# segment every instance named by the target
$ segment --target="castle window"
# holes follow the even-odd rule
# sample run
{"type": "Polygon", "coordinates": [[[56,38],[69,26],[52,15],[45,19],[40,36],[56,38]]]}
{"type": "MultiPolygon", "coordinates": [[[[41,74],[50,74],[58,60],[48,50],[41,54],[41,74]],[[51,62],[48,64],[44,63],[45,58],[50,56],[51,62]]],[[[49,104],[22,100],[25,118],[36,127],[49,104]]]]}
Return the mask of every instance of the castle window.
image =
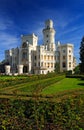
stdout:
{"type": "Polygon", "coordinates": [[[51,68],[53,68],[53,63],[51,63],[51,68]]]}
{"type": "Polygon", "coordinates": [[[48,54],[48,60],[50,60],[50,56],[48,54]]]}
{"type": "Polygon", "coordinates": [[[36,63],[33,65],[36,66],[36,63]]]}
{"type": "Polygon", "coordinates": [[[69,53],[71,53],[71,50],[69,50],[69,53]]]}
{"type": "Polygon", "coordinates": [[[46,55],[44,55],[44,60],[46,60],[46,55]]]}
{"type": "Polygon", "coordinates": [[[42,71],[42,74],[44,74],[44,71],[42,71]]]}
{"type": "Polygon", "coordinates": [[[63,56],[63,60],[65,60],[65,56],[63,56]]]}
{"type": "Polygon", "coordinates": [[[69,62],[69,67],[71,67],[71,62],[69,62]]]}
{"type": "Polygon", "coordinates": [[[43,67],[43,62],[41,62],[41,66],[43,67]]]}
{"type": "Polygon", "coordinates": [[[38,66],[40,66],[40,62],[39,61],[38,66]]]}
{"type": "Polygon", "coordinates": [[[71,60],[71,55],[69,55],[69,60],[71,60]]]}
{"type": "Polygon", "coordinates": [[[66,63],[64,61],[62,64],[63,69],[64,68],[66,67],[66,63]]]}
{"type": "Polygon", "coordinates": [[[49,68],[50,67],[50,63],[46,64],[49,65],[47,67],[49,68]]]}
{"type": "Polygon", "coordinates": [[[22,59],[27,59],[27,52],[23,52],[22,57],[22,59]]]}
{"type": "Polygon", "coordinates": [[[65,50],[63,50],[63,53],[65,53],[65,50]]]}
{"type": "Polygon", "coordinates": [[[36,57],[35,55],[35,59],[36,61],[36,57]]]}
{"type": "Polygon", "coordinates": [[[51,56],[51,60],[53,60],[53,56],[51,56]]]}
{"type": "Polygon", "coordinates": [[[38,59],[40,59],[40,55],[38,55],[38,59]]]}

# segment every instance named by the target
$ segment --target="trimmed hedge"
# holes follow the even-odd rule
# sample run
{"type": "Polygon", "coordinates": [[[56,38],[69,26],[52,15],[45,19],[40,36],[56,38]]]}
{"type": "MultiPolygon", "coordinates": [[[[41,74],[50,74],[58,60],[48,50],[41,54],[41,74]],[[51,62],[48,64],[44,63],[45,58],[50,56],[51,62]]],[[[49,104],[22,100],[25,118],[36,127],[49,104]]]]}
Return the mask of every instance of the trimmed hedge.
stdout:
{"type": "Polygon", "coordinates": [[[46,101],[32,100],[26,101],[20,100],[16,100],[0,99],[0,130],[83,130],[84,128],[84,123],[83,125],[84,117],[84,97],[83,95],[79,95],[74,98],[69,98],[58,103],[57,102],[53,102],[48,100],[46,101]]]}
{"type": "Polygon", "coordinates": [[[84,75],[66,75],[67,78],[83,78],[84,80],[84,75]]]}
{"type": "Polygon", "coordinates": [[[2,88],[12,86],[19,84],[25,83],[32,82],[40,80],[42,80],[50,78],[57,77],[61,75],[64,75],[62,74],[50,73],[46,75],[41,74],[43,75],[31,75],[27,76],[29,75],[25,75],[11,76],[0,76],[0,88],[2,88]]]}

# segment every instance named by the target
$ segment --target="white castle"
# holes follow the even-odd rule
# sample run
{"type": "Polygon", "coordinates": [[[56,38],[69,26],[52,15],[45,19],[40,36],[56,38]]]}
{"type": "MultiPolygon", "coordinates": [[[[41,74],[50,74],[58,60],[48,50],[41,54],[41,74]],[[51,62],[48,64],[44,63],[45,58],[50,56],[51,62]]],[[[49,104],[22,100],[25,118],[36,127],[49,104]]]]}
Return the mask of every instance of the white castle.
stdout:
{"type": "Polygon", "coordinates": [[[43,30],[43,43],[42,45],[38,45],[38,38],[34,33],[30,35],[21,35],[21,39],[22,41],[21,46],[16,48],[12,48],[11,50],[6,50],[5,53],[5,61],[9,62],[9,65],[6,65],[5,68],[6,74],[13,73],[13,74],[16,73],[21,74],[25,73],[30,74],[46,74],[50,72],[54,72],[55,71],[56,63],[59,64],[60,72],[71,70],[72,70],[72,72],[76,65],[76,61],[73,54],[73,44],[68,43],[66,44],[62,44],[58,41],[59,42],[55,43],[55,29],[53,27],[53,22],[52,20],[49,20],[45,21],[45,28],[43,30]]]}

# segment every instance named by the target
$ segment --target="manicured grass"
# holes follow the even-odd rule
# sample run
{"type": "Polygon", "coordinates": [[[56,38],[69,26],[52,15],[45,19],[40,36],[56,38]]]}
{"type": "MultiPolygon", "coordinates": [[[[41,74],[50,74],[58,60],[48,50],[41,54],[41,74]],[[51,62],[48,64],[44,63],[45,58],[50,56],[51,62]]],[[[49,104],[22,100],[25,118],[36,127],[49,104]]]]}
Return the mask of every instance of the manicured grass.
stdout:
{"type": "Polygon", "coordinates": [[[50,85],[51,84],[55,83],[63,79],[65,76],[57,76],[59,77],[54,77],[46,79],[35,81],[35,82],[23,87],[18,90],[20,90],[24,92],[36,92],[34,91],[39,92],[44,88],[50,85]]]}
{"type": "Polygon", "coordinates": [[[82,88],[84,88],[84,81],[79,80],[81,79],[71,78],[64,78],[64,79],[58,82],[47,87],[42,90],[42,94],[46,95],[53,94],[60,92],[70,90],[68,91],[82,88]]]}
{"type": "Polygon", "coordinates": [[[61,75],[57,76],[56,74],[56,76],[49,78],[50,77],[46,78],[42,77],[44,78],[39,78],[38,80],[38,78],[34,80],[33,79],[35,78],[32,77],[32,80],[29,80],[31,77],[24,79],[24,77],[20,79],[13,80],[12,83],[9,79],[7,83],[6,80],[4,83],[3,81],[1,85],[0,83],[0,92],[3,93],[8,93],[6,94],[10,93],[8,94],[13,93],[18,93],[16,94],[20,93],[19,94],[25,93],[23,94],[32,94],[36,92],[36,93],[40,91],[44,88],[50,85],[51,84],[55,83],[63,79],[64,77],[65,79],[65,75],[61,75]]]}
{"type": "Polygon", "coordinates": [[[38,75],[40,76],[36,75],[38,76],[29,76],[31,77],[26,76],[8,77],[9,76],[5,77],[7,76],[0,77],[0,92],[1,96],[22,96],[23,98],[23,96],[27,97],[25,96],[31,97],[35,95],[41,96],[44,97],[49,96],[53,97],[57,95],[61,95],[60,96],[63,94],[68,95],[70,91],[71,93],[71,94],[77,91],[77,93],[84,92],[84,81],[78,78],[65,78],[65,75],[51,75],[53,76],[49,75],[50,76],[44,75],[38,75]]]}

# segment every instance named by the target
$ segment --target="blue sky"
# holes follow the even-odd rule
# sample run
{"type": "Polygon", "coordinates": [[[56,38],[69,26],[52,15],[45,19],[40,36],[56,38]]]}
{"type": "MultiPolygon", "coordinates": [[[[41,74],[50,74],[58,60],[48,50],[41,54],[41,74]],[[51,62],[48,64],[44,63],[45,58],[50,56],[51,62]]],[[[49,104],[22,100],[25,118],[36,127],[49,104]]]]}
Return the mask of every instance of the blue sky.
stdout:
{"type": "Polygon", "coordinates": [[[54,23],[54,27],[56,31],[56,38],[55,36],[56,41],[60,40],[62,44],[63,43],[73,43],[74,45],[74,53],[77,59],[77,62],[79,62],[79,49],[81,40],[84,34],[84,0],[0,0],[0,60],[1,62],[4,58],[4,52],[6,49],[10,49],[14,47],[19,47],[21,43],[21,38],[20,40],[21,34],[28,34],[35,33],[39,38],[39,44],[41,44],[43,43],[43,39],[42,30],[44,27],[44,21],[48,19],[52,19],[54,23]]]}

